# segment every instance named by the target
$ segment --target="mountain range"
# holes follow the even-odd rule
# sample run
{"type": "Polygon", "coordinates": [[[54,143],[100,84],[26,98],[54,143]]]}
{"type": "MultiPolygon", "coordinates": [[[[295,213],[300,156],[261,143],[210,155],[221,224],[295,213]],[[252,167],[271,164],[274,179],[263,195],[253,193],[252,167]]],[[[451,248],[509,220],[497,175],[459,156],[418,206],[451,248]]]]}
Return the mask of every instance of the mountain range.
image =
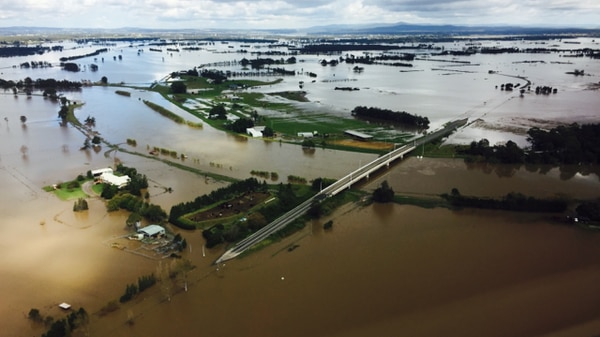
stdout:
{"type": "Polygon", "coordinates": [[[472,26],[396,23],[394,24],[372,24],[368,25],[336,24],[310,27],[302,29],[254,29],[250,28],[241,30],[237,29],[153,29],[146,28],[127,27],[112,29],[82,28],[32,27],[19,26],[7,27],[0,27],[0,35],[6,36],[25,35],[34,35],[81,34],[113,34],[124,35],[139,34],[143,35],[164,34],[180,34],[185,35],[209,33],[213,34],[217,33],[242,35],[247,34],[304,35],[514,35],[573,34],[600,35],[600,27],[585,28],[577,27],[555,27],[496,26],[472,26]]]}

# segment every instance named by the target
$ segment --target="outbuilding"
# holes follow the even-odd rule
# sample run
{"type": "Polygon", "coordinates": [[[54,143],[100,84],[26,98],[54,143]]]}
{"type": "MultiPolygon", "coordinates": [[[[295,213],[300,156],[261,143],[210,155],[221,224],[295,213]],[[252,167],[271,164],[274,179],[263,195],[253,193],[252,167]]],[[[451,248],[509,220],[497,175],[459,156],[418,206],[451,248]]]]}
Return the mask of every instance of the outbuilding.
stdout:
{"type": "Polygon", "coordinates": [[[65,310],[69,310],[71,307],[71,305],[65,302],[62,303],[58,305],[61,309],[65,310]]]}
{"type": "Polygon", "coordinates": [[[265,128],[265,126],[254,126],[256,127],[246,129],[246,133],[251,136],[256,138],[257,137],[261,137],[263,136],[263,132],[265,128]]]}
{"type": "Polygon", "coordinates": [[[108,168],[104,168],[93,170],[92,169],[91,173],[94,177],[98,177],[106,173],[113,174],[113,169],[109,167],[108,168]]]}
{"type": "Polygon", "coordinates": [[[345,130],[344,133],[360,140],[369,140],[373,138],[373,136],[357,131],[351,130],[345,130]]]}
{"type": "Polygon", "coordinates": [[[152,224],[138,230],[137,232],[144,235],[146,237],[154,237],[154,238],[165,235],[165,228],[162,228],[164,227],[158,225],[152,224]]]}
{"type": "Polygon", "coordinates": [[[105,183],[116,186],[120,188],[121,188],[127,185],[130,181],[131,180],[129,176],[125,175],[121,176],[117,176],[111,173],[103,173],[100,177],[100,178],[104,184],[105,183]]]}

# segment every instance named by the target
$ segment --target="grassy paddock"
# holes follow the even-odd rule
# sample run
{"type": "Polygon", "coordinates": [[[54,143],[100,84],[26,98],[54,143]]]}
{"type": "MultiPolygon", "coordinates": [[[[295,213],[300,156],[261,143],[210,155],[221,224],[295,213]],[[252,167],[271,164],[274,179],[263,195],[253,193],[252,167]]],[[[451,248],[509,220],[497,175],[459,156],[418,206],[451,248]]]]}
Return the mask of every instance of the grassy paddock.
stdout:
{"type": "Polygon", "coordinates": [[[71,200],[81,198],[87,198],[89,195],[85,194],[81,188],[81,185],[86,181],[71,181],[58,184],[56,189],[52,186],[46,186],[42,189],[47,192],[53,192],[56,196],[62,200],[71,200]],[[77,183],[77,187],[72,186],[73,183],[77,183]]]}

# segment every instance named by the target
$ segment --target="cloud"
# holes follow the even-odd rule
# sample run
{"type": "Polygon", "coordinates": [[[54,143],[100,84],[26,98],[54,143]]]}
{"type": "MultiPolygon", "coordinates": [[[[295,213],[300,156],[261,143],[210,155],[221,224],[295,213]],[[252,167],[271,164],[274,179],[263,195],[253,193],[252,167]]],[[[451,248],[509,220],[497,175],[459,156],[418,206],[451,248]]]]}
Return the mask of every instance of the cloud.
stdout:
{"type": "Polygon", "coordinates": [[[110,28],[128,27],[159,28],[297,28],[329,24],[394,23],[399,22],[449,24],[517,24],[574,25],[589,24],[600,25],[600,1],[594,0],[336,0],[332,1],[322,0],[244,0],[124,0],[66,0],[61,2],[45,0],[28,0],[16,1],[0,0],[0,16],[3,26],[20,25],[84,28],[88,26],[110,28]]]}

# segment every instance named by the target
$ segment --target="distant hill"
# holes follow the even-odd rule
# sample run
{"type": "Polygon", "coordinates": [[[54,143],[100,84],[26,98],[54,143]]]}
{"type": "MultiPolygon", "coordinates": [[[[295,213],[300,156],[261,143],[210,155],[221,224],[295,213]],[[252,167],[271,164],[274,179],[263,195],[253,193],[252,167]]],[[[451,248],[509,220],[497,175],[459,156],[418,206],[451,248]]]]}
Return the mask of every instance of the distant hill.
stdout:
{"type": "Polygon", "coordinates": [[[471,35],[475,34],[492,35],[500,34],[504,35],[547,34],[600,34],[600,28],[542,27],[500,26],[469,26],[447,25],[417,24],[397,23],[396,24],[378,25],[337,25],[317,26],[306,29],[305,32],[311,34],[372,34],[376,35],[387,34],[450,34],[471,35]]]}
{"type": "Polygon", "coordinates": [[[251,34],[296,35],[428,35],[546,35],[573,34],[600,35],[600,26],[596,28],[566,27],[533,27],[511,26],[469,26],[398,23],[394,24],[363,24],[359,25],[347,24],[341,25],[337,24],[320,26],[315,26],[302,29],[219,29],[215,28],[195,29],[155,29],[128,27],[111,29],[79,28],[33,27],[18,26],[10,27],[0,27],[0,36],[35,35],[62,35],[93,34],[124,35],[139,34],[149,36],[157,36],[174,34],[187,35],[220,34],[232,36],[251,34]]]}

